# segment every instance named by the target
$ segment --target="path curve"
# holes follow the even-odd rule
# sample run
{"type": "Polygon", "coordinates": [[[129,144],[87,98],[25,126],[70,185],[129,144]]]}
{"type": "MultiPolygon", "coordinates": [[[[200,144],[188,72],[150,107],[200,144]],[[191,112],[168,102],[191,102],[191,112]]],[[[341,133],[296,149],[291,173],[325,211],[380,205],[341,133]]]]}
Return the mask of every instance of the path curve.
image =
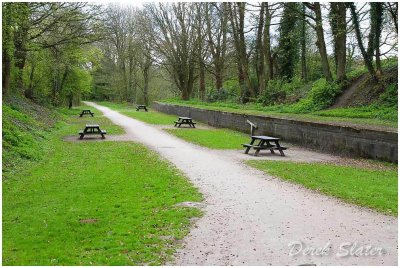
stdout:
{"type": "Polygon", "coordinates": [[[346,107],[354,100],[354,95],[357,91],[360,85],[364,82],[369,78],[369,74],[367,73],[362,75],[353,82],[349,87],[345,89],[337,99],[335,102],[329,109],[341,108],[346,107]]]}
{"type": "MultiPolygon", "coordinates": [[[[131,139],[144,144],[166,158],[187,175],[203,194],[205,199],[205,215],[195,223],[195,226],[183,241],[183,247],[175,255],[175,265],[295,265],[306,264],[329,265],[397,265],[397,219],[355,206],[349,205],[332,198],[321,195],[300,186],[281,181],[243,164],[237,159],[188,143],[152,126],[91,102],[84,102],[99,110],[114,123],[123,127],[131,139]],[[353,257],[338,257],[340,244],[347,243],[356,243],[357,247],[370,245],[383,248],[384,255],[353,257]],[[317,256],[298,254],[290,257],[288,243],[296,243],[300,241],[304,247],[323,247],[327,245],[328,253],[324,256],[317,256]]],[[[346,249],[350,248],[346,245],[342,245],[346,249]]]]}

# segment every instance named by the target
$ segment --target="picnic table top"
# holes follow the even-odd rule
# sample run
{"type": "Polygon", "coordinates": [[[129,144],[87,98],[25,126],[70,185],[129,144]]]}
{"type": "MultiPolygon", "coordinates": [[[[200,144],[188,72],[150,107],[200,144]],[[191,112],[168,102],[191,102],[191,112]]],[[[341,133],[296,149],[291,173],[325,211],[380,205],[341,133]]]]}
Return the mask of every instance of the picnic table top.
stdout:
{"type": "Polygon", "coordinates": [[[89,111],[90,112],[92,110],[88,109],[84,109],[81,111],[89,111]]]}
{"type": "Polygon", "coordinates": [[[138,104],[137,107],[146,107],[146,105],[142,104],[138,104]]]}
{"type": "Polygon", "coordinates": [[[97,124],[86,124],[86,128],[99,128],[99,125],[97,124]]]}
{"type": "Polygon", "coordinates": [[[273,137],[267,136],[250,136],[255,139],[264,140],[273,141],[280,140],[280,138],[273,137]]]}
{"type": "Polygon", "coordinates": [[[179,117],[179,119],[186,120],[192,120],[192,118],[188,117],[179,117]]]}

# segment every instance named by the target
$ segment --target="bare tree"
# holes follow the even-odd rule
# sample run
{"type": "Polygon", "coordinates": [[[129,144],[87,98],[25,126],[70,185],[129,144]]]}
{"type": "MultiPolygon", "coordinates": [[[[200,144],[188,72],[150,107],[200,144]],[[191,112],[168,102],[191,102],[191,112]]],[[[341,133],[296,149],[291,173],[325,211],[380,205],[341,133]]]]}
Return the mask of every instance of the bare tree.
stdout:
{"type": "Polygon", "coordinates": [[[242,2],[238,2],[236,3],[229,3],[230,20],[230,24],[235,46],[237,57],[237,63],[239,83],[240,83],[242,92],[241,93],[242,102],[245,102],[247,98],[246,94],[249,93],[251,98],[256,96],[255,91],[250,81],[248,59],[246,47],[246,43],[244,31],[245,15],[245,9],[246,3],[242,2]]]}
{"type": "Polygon", "coordinates": [[[221,89],[223,85],[224,74],[226,66],[227,36],[228,10],[227,3],[205,3],[205,11],[207,38],[207,42],[212,59],[211,58],[211,63],[213,67],[211,72],[215,78],[216,89],[221,89]]]}
{"type": "Polygon", "coordinates": [[[312,10],[314,12],[314,16],[308,15],[306,16],[313,20],[315,24],[310,24],[315,30],[316,31],[317,39],[317,47],[318,47],[321,59],[324,75],[327,81],[331,81],[333,80],[329,65],[325,40],[324,35],[323,23],[321,10],[321,6],[319,2],[316,2],[312,3],[304,3],[308,9],[312,10]]]}
{"type": "Polygon", "coordinates": [[[192,3],[183,3],[161,4],[157,6],[153,4],[145,6],[151,19],[153,28],[155,33],[151,39],[157,51],[159,56],[163,58],[164,62],[174,81],[181,93],[182,99],[187,100],[190,98],[192,92],[195,79],[195,68],[194,64],[197,53],[198,45],[195,23],[195,14],[196,10],[192,3]]]}

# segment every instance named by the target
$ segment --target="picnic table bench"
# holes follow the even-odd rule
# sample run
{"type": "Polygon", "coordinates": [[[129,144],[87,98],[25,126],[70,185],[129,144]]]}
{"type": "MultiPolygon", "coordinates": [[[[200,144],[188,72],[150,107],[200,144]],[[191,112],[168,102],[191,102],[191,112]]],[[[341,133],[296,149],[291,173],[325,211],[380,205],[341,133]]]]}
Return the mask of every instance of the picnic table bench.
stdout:
{"type": "Polygon", "coordinates": [[[245,152],[247,155],[251,148],[255,149],[255,156],[257,156],[261,150],[269,150],[273,154],[275,153],[274,150],[278,150],[279,151],[281,156],[285,156],[284,152],[283,151],[287,149],[286,147],[282,147],[279,143],[279,138],[267,136],[251,136],[251,140],[250,144],[242,144],[244,148],[245,147],[246,147],[245,152]],[[260,141],[255,145],[253,144],[257,141],[260,141]],[[270,143],[274,143],[274,145],[272,144],[270,143]]]}
{"type": "Polygon", "coordinates": [[[85,110],[82,110],[81,114],[80,112],[80,117],[82,117],[83,115],[87,115],[90,114],[93,118],[94,114],[94,113],[90,111],[92,110],[83,109],[85,110]]]}
{"type": "Polygon", "coordinates": [[[192,118],[188,117],[180,117],[179,116],[178,121],[174,121],[175,125],[173,126],[177,127],[181,127],[182,123],[184,125],[189,125],[189,127],[191,127],[195,128],[195,124],[197,123],[193,122],[192,118]]]}
{"type": "Polygon", "coordinates": [[[104,140],[106,132],[107,131],[100,129],[99,125],[95,124],[89,125],[88,123],[85,127],[85,129],[80,131],[79,133],[80,137],[80,139],[84,139],[82,138],[86,135],[100,134],[104,140]]]}
{"type": "Polygon", "coordinates": [[[147,113],[148,111],[146,105],[139,105],[136,107],[136,111],[138,111],[142,109],[146,111],[147,113]]]}

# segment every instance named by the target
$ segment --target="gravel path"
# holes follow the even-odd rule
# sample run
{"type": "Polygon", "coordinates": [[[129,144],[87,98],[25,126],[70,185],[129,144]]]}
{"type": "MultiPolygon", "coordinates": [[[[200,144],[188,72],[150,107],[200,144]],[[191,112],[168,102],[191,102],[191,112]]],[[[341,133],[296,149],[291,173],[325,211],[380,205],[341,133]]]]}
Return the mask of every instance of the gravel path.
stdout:
{"type": "Polygon", "coordinates": [[[343,203],[335,199],[315,193],[300,186],[281,181],[243,164],[241,157],[235,158],[231,154],[203,148],[183,141],[157,128],[123,115],[110,109],[90,102],[85,102],[99,110],[114,123],[125,128],[128,137],[144,144],[166,158],[186,174],[205,196],[205,215],[197,221],[189,235],[182,241],[183,247],[176,253],[173,265],[295,265],[306,264],[329,265],[397,265],[397,218],[383,215],[369,210],[343,203]],[[373,245],[375,252],[368,251],[370,256],[354,256],[340,257],[336,254],[350,252],[351,245],[360,252],[360,246],[366,253],[368,245],[373,245]],[[310,248],[325,248],[323,256],[310,248]],[[293,246],[294,256],[289,256],[291,242],[293,246]],[[303,248],[299,254],[300,242],[303,248]]]}

